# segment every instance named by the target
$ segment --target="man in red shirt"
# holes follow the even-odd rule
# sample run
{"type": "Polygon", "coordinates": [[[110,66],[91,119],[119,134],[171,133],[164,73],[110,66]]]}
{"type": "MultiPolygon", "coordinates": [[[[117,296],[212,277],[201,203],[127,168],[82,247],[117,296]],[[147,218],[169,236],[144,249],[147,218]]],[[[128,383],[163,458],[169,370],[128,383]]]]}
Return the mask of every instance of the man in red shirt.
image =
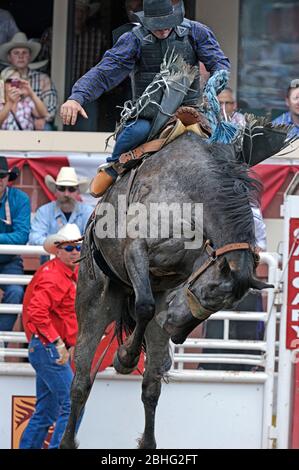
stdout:
{"type": "Polygon", "coordinates": [[[70,349],[75,346],[77,331],[77,320],[75,312],[75,300],[78,271],[78,265],[73,263],[79,260],[81,244],[66,244],[65,242],[78,239],[82,236],[76,224],[66,224],[57,234],[49,236],[44,243],[45,251],[57,256],[40,267],[27,287],[23,305],[23,325],[29,342],[29,360],[36,372],[36,408],[22,437],[19,448],[26,449],[41,449],[48,433],[49,427],[55,423],[55,429],[50,443],[49,448],[58,448],[67,423],[70,412],[70,391],[73,375],[69,360],[70,356],[70,349]]]}

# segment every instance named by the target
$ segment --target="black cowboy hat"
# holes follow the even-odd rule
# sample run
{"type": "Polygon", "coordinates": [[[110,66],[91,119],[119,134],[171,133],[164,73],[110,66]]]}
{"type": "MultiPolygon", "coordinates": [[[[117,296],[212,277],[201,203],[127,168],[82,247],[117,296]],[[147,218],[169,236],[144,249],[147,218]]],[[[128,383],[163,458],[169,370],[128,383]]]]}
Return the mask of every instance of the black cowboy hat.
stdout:
{"type": "Polygon", "coordinates": [[[2,156],[0,156],[0,174],[9,176],[9,177],[8,181],[11,182],[17,179],[17,178],[20,174],[20,170],[16,167],[14,167],[10,170],[9,170],[7,161],[6,157],[2,156]]]}
{"type": "Polygon", "coordinates": [[[175,8],[170,0],[144,0],[143,5],[144,11],[135,13],[139,20],[149,31],[174,28],[181,24],[184,18],[184,8],[182,0],[175,8]]]}

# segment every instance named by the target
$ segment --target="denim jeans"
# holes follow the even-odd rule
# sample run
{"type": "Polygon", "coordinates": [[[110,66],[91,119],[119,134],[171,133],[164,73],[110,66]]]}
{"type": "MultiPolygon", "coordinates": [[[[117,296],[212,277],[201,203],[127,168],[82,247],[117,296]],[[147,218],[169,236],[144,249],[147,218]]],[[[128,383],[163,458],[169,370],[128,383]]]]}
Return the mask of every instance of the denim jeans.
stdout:
{"type": "MultiPolygon", "coordinates": [[[[29,360],[36,372],[36,404],[35,411],[30,420],[23,434],[20,444],[20,449],[41,449],[48,433],[49,427],[55,423],[55,429],[50,442],[49,449],[58,448],[67,424],[70,412],[70,392],[73,376],[73,372],[69,363],[63,365],[59,365],[55,362],[59,357],[58,353],[54,344],[43,345],[37,337],[33,337],[30,342],[29,347],[29,360]]],[[[80,424],[80,420],[77,427],[77,431],[80,424]]]]}
{"type": "MultiPolygon", "coordinates": [[[[4,291],[4,295],[2,301],[3,304],[22,304],[23,298],[24,293],[23,286],[19,285],[0,285],[0,288],[4,291]]],[[[23,274],[23,263],[20,257],[16,256],[9,261],[5,263],[0,263],[0,274],[23,274]]],[[[4,314],[0,314],[0,331],[11,331],[18,315],[4,314]]]]}
{"type": "MultiPolygon", "coordinates": [[[[128,124],[120,133],[117,138],[113,152],[111,157],[107,157],[107,162],[117,162],[122,153],[124,153],[135,148],[146,141],[151,129],[151,122],[147,120],[143,119],[139,119],[128,124]]],[[[105,170],[111,177],[117,178],[117,172],[112,168],[108,168],[105,170]]]]}

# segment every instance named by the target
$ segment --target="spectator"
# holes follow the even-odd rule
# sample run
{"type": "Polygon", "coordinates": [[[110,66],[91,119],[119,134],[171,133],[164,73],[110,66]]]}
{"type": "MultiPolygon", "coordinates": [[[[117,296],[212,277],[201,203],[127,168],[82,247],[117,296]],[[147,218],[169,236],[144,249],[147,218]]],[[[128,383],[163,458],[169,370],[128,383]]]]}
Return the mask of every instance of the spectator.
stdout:
{"type": "Polygon", "coordinates": [[[299,136],[299,79],[295,79],[291,81],[287,90],[287,95],[285,99],[286,104],[289,110],[289,111],[284,113],[278,117],[273,121],[273,124],[278,125],[291,125],[295,126],[288,132],[288,138],[293,138],[291,137],[299,136]]]}
{"type": "Polygon", "coordinates": [[[244,115],[236,111],[237,105],[236,98],[234,92],[231,87],[226,87],[218,96],[218,98],[224,118],[242,128],[244,128],[246,124],[244,115]]]}
{"type": "Polygon", "coordinates": [[[76,81],[79,77],[85,73],[100,60],[101,53],[108,48],[108,39],[103,32],[100,26],[98,19],[96,15],[100,9],[100,2],[91,3],[91,0],[76,0],[75,5],[75,32],[73,40],[72,79],[72,83],[76,81]]]}
{"type": "Polygon", "coordinates": [[[20,73],[16,68],[8,67],[2,71],[1,76],[4,82],[5,92],[5,103],[0,103],[0,125],[2,130],[34,130],[34,118],[45,118],[47,114],[47,109],[44,104],[33,91],[29,82],[20,78],[20,73]]]}
{"type": "Polygon", "coordinates": [[[68,223],[77,225],[79,229],[81,236],[84,232],[88,220],[93,210],[93,207],[78,201],[79,194],[87,191],[89,183],[87,179],[83,179],[79,181],[74,168],[70,167],[62,167],[55,182],[53,177],[48,174],[45,178],[45,183],[50,190],[56,196],[57,200],[46,204],[40,207],[37,211],[32,223],[32,227],[29,239],[29,244],[34,245],[42,245],[48,236],[56,233],[64,225],[68,223]]]}
{"type": "Polygon", "coordinates": [[[18,70],[22,79],[27,79],[29,82],[34,92],[41,100],[47,108],[47,116],[42,118],[35,118],[35,130],[51,130],[53,121],[54,121],[57,107],[57,92],[49,76],[34,69],[42,64],[33,62],[40,50],[41,45],[34,41],[29,41],[24,33],[20,32],[13,37],[11,41],[0,46],[0,60],[4,61],[18,70]]]}
{"type": "Polygon", "coordinates": [[[2,44],[11,40],[11,39],[19,30],[14,19],[10,13],[9,11],[0,8],[0,44],[2,44]]]}
{"type": "MultiPolygon", "coordinates": [[[[24,245],[27,243],[30,229],[30,204],[29,197],[21,190],[14,188],[8,187],[8,183],[13,181],[19,176],[19,170],[15,167],[9,171],[6,157],[0,157],[0,244],[9,245],[24,245]]],[[[21,256],[11,255],[0,255],[0,274],[23,274],[23,263],[21,256]]],[[[21,304],[23,299],[23,287],[19,285],[0,285],[0,289],[4,292],[2,299],[2,303],[7,304],[21,304]]],[[[17,315],[5,314],[0,314],[0,331],[12,331],[17,315]]]]}
{"type": "Polygon", "coordinates": [[[78,327],[75,311],[75,300],[78,271],[77,267],[74,263],[79,260],[81,245],[61,243],[78,239],[80,232],[76,224],[66,224],[56,235],[51,235],[45,240],[44,247],[47,253],[57,255],[54,259],[49,261],[36,272],[26,291],[23,308],[23,324],[29,344],[29,360],[36,373],[36,404],[35,411],[28,425],[23,434],[20,444],[20,449],[41,449],[50,427],[55,423],[55,429],[50,442],[49,448],[58,448],[67,423],[70,412],[70,392],[73,375],[69,360],[72,355],[72,350],[75,345],[78,327]]]}

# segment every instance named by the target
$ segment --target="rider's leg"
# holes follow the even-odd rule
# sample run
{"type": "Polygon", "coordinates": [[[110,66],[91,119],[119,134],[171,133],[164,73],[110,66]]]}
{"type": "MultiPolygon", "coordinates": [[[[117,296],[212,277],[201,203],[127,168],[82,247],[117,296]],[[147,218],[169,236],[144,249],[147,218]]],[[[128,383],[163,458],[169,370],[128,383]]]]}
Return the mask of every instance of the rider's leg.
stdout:
{"type": "MultiPolygon", "coordinates": [[[[140,118],[139,120],[129,123],[119,134],[111,157],[107,157],[107,162],[117,162],[121,154],[135,148],[146,141],[151,128],[151,122],[140,118]]],[[[92,195],[99,198],[108,189],[118,176],[116,171],[111,167],[99,172],[93,180],[90,189],[92,195]]]]}

